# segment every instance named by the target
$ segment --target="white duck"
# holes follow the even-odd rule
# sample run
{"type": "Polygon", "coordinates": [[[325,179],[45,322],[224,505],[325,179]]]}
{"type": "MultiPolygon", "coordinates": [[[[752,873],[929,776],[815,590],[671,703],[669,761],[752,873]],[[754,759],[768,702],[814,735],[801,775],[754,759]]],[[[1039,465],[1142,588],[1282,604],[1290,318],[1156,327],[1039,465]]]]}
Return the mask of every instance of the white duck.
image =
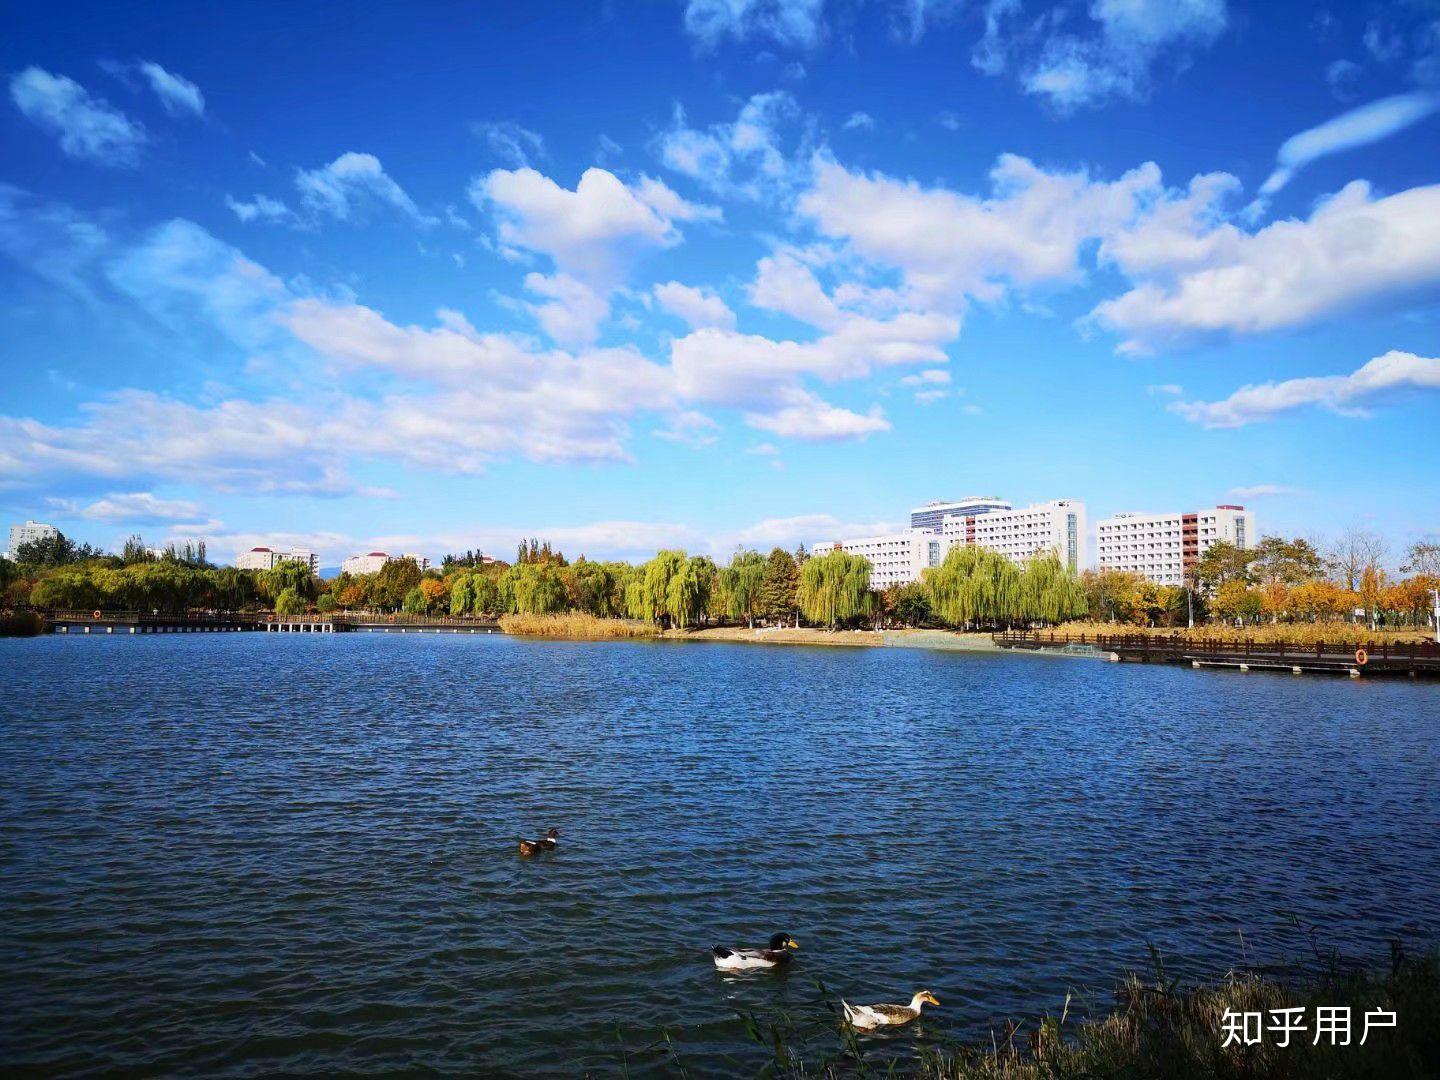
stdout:
{"type": "Polygon", "coordinates": [[[792,958],[790,950],[799,950],[799,944],[789,934],[777,933],[770,940],[767,948],[759,949],[729,948],[721,946],[714,947],[711,951],[714,964],[718,970],[733,973],[766,970],[788,965],[792,958]]]}
{"type": "Polygon", "coordinates": [[[915,993],[908,1005],[888,1004],[852,1005],[842,1000],[841,1004],[846,1022],[858,1030],[869,1031],[908,1024],[919,1018],[923,1004],[939,1005],[938,999],[926,989],[915,993]]]}

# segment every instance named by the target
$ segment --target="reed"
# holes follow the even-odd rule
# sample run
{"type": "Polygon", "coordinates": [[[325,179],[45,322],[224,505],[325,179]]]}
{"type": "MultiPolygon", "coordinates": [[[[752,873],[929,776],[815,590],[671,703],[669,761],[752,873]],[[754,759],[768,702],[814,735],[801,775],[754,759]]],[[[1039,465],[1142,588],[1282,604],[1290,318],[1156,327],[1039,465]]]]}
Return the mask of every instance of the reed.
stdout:
{"type": "Polygon", "coordinates": [[[507,634],[573,640],[600,640],[656,638],[662,634],[659,625],[619,619],[604,619],[580,612],[563,614],[536,615],[516,614],[502,616],[499,621],[502,631],[507,634]]]}

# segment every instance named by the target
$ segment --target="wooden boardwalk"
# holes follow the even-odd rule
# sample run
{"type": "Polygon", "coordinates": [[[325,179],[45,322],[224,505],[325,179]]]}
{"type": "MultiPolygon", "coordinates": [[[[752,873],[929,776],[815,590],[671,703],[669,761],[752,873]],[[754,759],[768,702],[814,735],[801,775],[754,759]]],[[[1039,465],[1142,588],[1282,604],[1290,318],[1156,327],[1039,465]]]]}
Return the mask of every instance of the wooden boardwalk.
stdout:
{"type": "Polygon", "coordinates": [[[93,611],[61,611],[47,614],[45,618],[50,633],[89,635],[236,632],[311,633],[363,632],[406,633],[499,633],[498,621],[484,618],[398,614],[343,613],[283,616],[266,613],[93,611]]]}
{"type": "Polygon", "coordinates": [[[993,635],[996,644],[1005,648],[1036,650],[1092,649],[1123,662],[1190,664],[1193,668],[1214,667],[1243,671],[1258,670],[1338,674],[1353,677],[1386,675],[1440,677],[1440,644],[1426,640],[1323,642],[1312,644],[1258,641],[1239,638],[1191,638],[1180,635],[1156,635],[1136,634],[1095,635],[1024,631],[1011,631],[993,635]]]}

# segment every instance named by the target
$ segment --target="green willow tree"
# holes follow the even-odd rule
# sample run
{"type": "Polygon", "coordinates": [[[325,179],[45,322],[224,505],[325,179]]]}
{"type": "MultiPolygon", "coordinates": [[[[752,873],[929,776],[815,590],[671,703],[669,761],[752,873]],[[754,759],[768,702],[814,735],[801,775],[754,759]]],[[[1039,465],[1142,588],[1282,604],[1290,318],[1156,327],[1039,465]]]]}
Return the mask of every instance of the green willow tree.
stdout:
{"type": "Polygon", "coordinates": [[[1054,553],[1037,553],[1026,562],[1021,570],[1018,589],[1019,603],[1018,618],[1024,621],[1055,624],[1084,615],[1088,607],[1084,588],[1077,575],[1067,569],[1054,553]]]}
{"type": "Polygon", "coordinates": [[[756,617],[762,615],[761,587],[765,577],[767,562],[764,556],[755,550],[738,549],[720,576],[720,587],[725,599],[723,615],[738,621],[743,620],[752,629],[756,617]]]}
{"type": "Polygon", "coordinates": [[[968,628],[976,626],[1008,624],[1018,618],[1020,607],[1020,570],[1003,555],[978,546],[956,545],[950,549],[941,565],[926,572],[925,583],[933,611],[948,624],[968,628]]]}
{"type": "Polygon", "coordinates": [[[800,570],[797,600],[801,612],[808,621],[836,628],[842,623],[870,615],[873,605],[873,598],[869,588],[871,565],[867,559],[838,549],[820,556],[807,558],[800,570]]]}

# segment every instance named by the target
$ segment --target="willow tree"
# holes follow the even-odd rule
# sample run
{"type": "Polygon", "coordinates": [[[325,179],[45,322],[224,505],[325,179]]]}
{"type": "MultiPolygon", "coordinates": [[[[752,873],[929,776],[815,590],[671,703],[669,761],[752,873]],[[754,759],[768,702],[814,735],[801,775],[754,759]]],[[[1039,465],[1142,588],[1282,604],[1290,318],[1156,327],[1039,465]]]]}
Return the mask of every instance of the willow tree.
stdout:
{"type": "Polygon", "coordinates": [[[941,565],[925,572],[925,583],[933,611],[945,622],[955,626],[998,625],[1011,623],[1021,617],[1020,571],[1008,558],[996,552],[976,546],[957,544],[950,549],[941,565]]]}
{"type": "Polygon", "coordinates": [[[454,576],[451,583],[450,592],[450,613],[457,616],[470,614],[474,607],[475,592],[474,587],[475,575],[463,572],[454,576]]]}
{"type": "Polygon", "coordinates": [[[765,577],[767,561],[757,550],[737,549],[729,564],[721,573],[721,582],[726,602],[723,614],[737,620],[744,619],[748,626],[753,627],[756,616],[762,613],[761,587],[765,577]]]}
{"type": "Polygon", "coordinates": [[[1020,573],[1019,590],[1019,609],[1014,616],[1025,621],[1054,624],[1084,615],[1088,608],[1085,590],[1077,575],[1067,569],[1053,552],[1035,554],[1026,561],[1020,573]]]}
{"type": "Polygon", "coordinates": [[[835,628],[841,623],[869,614],[872,609],[872,597],[869,587],[871,564],[865,558],[837,549],[824,555],[808,558],[800,568],[800,579],[796,599],[804,616],[810,622],[835,628]]]}
{"type": "Polygon", "coordinates": [[[705,612],[714,583],[715,569],[713,562],[704,556],[695,556],[683,560],[669,575],[665,592],[665,610],[674,626],[684,628],[697,619],[705,612]]]}

